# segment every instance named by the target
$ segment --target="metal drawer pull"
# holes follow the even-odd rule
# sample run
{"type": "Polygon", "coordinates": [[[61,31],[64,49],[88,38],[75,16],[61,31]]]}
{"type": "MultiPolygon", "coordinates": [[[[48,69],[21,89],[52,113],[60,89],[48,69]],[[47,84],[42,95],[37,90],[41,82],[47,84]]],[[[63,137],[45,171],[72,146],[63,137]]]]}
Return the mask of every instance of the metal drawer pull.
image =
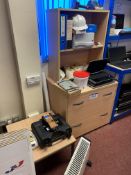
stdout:
{"type": "Polygon", "coordinates": [[[99,116],[105,116],[109,114],[107,113],[103,114],[99,116]]]}
{"type": "Polygon", "coordinates": [[[72,128],[80,127],[82,124],[83,123],[78,123],[80,124],[74,125],[73,124],[72,128]]]}
{"type": "Polygon", "coordinates": [[[82,101],[79,103],[73,104],[73,106],[76,106],[84,104],[84,101],[82,101]]]}
{"type": "Polygon", "coordinates": [[[108,96],[112,95],[112,92],[108,93],[103,95],[104,96],[108,96]]]}

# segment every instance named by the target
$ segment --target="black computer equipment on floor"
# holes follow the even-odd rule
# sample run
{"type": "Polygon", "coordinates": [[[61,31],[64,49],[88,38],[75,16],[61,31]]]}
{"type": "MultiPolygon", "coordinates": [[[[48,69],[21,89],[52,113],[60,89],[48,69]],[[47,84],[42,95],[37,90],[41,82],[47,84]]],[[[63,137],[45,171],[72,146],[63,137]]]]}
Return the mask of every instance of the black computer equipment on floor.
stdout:
{"type": "Polygon", "coordinates": [[[130,69],[131,67],[131,60],[128,60],[126,54],[126,47],[124,46],[119,46],[117,47],[109,47],[108,50],[108,57],[110,61],[111,64],[117,66],[115,67],[119,67],[123,69],[130,69]]]}
{"type": "Polygon", "coordinates": [[[123,84],[121,89],[120,92],[119,98],[116,110],[117,114],[118,113],[126,111],[131,110],[131,83],[127,84],[123,84]]]}
{"type": "Polygon", "coordinates": [[[87,70],[87,71],[91,73],[91,74],[88,81],[88,85],[95,87],[106,84],[107,83],[112,82],[113,80],[113,78],[111,74],[106,70],[105,70],[108,60],[106,59],[102,60],[99,60],[90,62],[88,67],[87,70]]]}

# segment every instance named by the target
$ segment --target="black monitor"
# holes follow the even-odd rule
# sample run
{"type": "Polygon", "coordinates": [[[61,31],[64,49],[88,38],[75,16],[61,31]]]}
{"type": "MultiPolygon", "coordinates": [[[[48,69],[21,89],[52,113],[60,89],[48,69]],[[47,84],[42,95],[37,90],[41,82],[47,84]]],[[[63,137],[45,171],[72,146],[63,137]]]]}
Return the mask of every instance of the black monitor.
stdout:
{"type": "Polygon", "coordinates": [[[107,61],[109,60],[105,59],[104,60],[100,60],[92,61],[90,62],[88,67],[87,70],[88,72],[93,73],[98,72],[105,69],[106,65],[107,65],[107,61]]]}
{"type": "Polygon", "coordinates": [[[124,21],[125,15],[123,14],[114,14],[112,15],[116,16],[116,27],[114,28],[119,29],[123,29],[124,27],[124,21]]]}
{"type": "Polygon", "coordinates": [[[109,47],[108,50],[108,57],[110,61],[110,63],[118,62],[123,61],[126,57],[126,47],[124,46],[119,46],[117,47],[109,47]]]}

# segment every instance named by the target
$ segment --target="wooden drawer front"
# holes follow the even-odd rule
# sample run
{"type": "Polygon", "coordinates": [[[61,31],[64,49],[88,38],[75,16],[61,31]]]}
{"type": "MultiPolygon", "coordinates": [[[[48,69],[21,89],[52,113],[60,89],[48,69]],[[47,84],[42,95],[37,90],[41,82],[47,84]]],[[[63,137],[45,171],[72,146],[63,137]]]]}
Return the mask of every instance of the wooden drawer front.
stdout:
{"type": "Polygon", "coordinates": [[[99,102],[99,100],[95,102],[90,101],[92,102],[88,103],[86,103],[83,105],[70,107],[68,110],[67,120],[72,123],[76,121],[80,120],[84,118],[84,121],[87,117],[88,116],[95,116],[99,114],[102,114],[107,113],[111,115],[112,111],[113,104],[112,100],[108,100],[108,103],[107,101],[105,102],[101,100],[99,102]]]}
{"type": "Polygon", "coordinates": [[[111,110],[109,110],[107,106],[103,108],[98,108],[100,109],[96,110],[93,108],[88,107],[84,108],[86,107],[79,109],[78,107],[77,109],[73,111],[72,109],[72,111],[68,111],[68,117],[67,119],[68,123],[72,125],[75,124],[79,123],[79,121],[84,121],[88,119],[90,119],[91,121],[91,119],[96,117],[97,116],[104,116],[105,113],[106,115],[106,117],[111,116],[111,110]]]}
{"type": "Polygon", "coordinates": [[[74,120],[75,115],[77,115],[79,120],[80,119],[81,119],[83,114],[88,114],[93,116],[99,114],[107,112],[110,114],[111,114],[114,101],[115,93],[115,89],[114,87],[110,87],[110,88],[103,89],[103,91],[98,90],[91,93],[86,94],[78,96],[79,97],[73,98],[69,101],[68,110],[68,120],[74,120]]]}
{"type": "Polygon", "coordinates": [[[101,104],[102,108],[106,108],[108,112],[109,114],[110,112],[110,116],[111,115],[114,103],[114,100],[115,98],[117,85],[113,86],[109,88],[103,90],[102,92],[100,104],[101,104]]]}
{"type": "Polygon", "coordinates": [[[73,127],[73,134],[77,137],[106,124],[109,123],[111,116],[114,100],[116,89],[115,85],[114,87],[107,88],[100,91],[100,90],[95,91],[92,93],[85,94],[81,95],[76,98],[72,99],[69,104],[72,104],[68,106],[68,115],[67,120],[69,124],[73,127]]]}
{"type": "Polygon", "coordinates": [[[85,120],[83,120],[75,121],[75,122],[71,124],[70,122],[70,124],[73,129],[73,135],[76,137],[78,137],[86,133],[102,126],[109,123],[111,115],[110,117],[110,114],[106,113],[102,113],[102,114],[99,115],[99,114],[95,116],[87,116],[85,120]]]}
{"type": "Polygon", "coordinates": [[[70,98],[69,102],[69,106],[78,106],[86,104],[86,102],[90,102],[94,103],[96,101],[102,100],[102,99],[106,101],[112,99],[114,99],[116,88],[116,86],[110,86],[112,87],[108,87],[101,89],[95,90],[94,88],[94,91],[87,93],[79,95],[80,96],[70,98]]]}

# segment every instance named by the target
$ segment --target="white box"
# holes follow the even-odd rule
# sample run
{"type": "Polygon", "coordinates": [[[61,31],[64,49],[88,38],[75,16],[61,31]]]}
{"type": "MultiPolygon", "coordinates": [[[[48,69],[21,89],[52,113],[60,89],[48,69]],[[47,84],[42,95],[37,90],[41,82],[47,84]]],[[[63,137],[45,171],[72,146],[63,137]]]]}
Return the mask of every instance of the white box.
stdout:
{"type": "MultiPolygon", "coordinates": [[[[36,175],[35,170],[34,164],[32,156],[32,149],[28,140],[26,136],[19,136],[17,140],[16,138],[16,141],[10,137],[8,142],[8,137],[5,137],[5,142],[7,142],[8,143],[4,146],[0,147],[0,175],[36,175]]],[[[2,142],[4,138],[2,138],[1,140],[2,142]]],[[[0,145],[2,145],[1,143],[0,145]]]]}

